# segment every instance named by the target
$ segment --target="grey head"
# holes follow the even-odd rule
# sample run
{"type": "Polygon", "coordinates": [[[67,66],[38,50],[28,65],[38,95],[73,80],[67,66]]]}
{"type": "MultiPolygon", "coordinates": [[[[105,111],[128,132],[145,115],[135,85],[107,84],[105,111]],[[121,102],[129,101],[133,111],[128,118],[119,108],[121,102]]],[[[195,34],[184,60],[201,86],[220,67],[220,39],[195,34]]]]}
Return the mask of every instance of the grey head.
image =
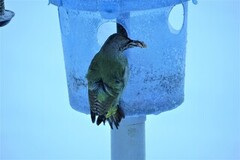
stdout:
{"type": "Polygon", "coordinates": [[[102,49],[105,53],[110,51],[116,53],[121,53],[125,50],[129,48],[138,47],[142,48],[146,48],[147,47],[145,43],[141,41],[137,40],[133,40],[121,34],[115,33],[108,37],[108,38],[102,47],[102,49]]]}

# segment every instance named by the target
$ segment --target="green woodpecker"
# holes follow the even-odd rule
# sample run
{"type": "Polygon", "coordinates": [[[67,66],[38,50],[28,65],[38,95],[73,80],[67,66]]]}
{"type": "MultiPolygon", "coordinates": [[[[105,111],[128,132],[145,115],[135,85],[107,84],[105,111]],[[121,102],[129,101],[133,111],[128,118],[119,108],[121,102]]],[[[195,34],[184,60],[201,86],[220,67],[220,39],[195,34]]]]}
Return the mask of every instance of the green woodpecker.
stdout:
{"type": "Polygon", "coordinates": [[[137,40],[133,40],[120,34],[115,33],[108,38],[98,53],[94,57],[89,67],[88,72],[86,77],[88,81],[88,92],[90,107],[91,119],[94,124],[97,116],[97,125],[101,124],[103,121],[104,125],[106,120],[108,121],[111,128],[113,129],[113,123],[117,129],[121,120],[125,115],[119,103],[123,90],[126,85],[128,80],[129,70],[127,57],[123,53],[126,49],[134,47],[139,47],[144,48],[147,46],[142,42],[137,40]]]}

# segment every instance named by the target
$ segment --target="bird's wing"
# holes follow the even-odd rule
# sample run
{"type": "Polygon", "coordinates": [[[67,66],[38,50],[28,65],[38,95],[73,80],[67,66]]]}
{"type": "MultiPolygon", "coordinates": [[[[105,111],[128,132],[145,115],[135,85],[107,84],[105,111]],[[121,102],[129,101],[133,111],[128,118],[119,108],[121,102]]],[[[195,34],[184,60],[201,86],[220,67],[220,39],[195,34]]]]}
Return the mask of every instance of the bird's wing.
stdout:
{"type": "Polygon", "coordinates": [[[88,86],[91,90],[92,87],[96,87],[94,85],[94,83],[100,80],[101,79],[101,75],[99,69],[99,64],[97,60],[97,59],[101,58],[100,55],[101,54],[96,54],[91,62],[91,63],[88,69],[88,73],[87,73],[86,77],[88,81],[88,86]]]}
{"type": "MultiPolygon", "coordinates": [[[[107,112],[115,98],[112,96],[110,94],[109,90],[110,90],[107,84],[103,83],[101,71],[101,62],[105,60],[101,57],[101,54],[96,54],[91,63],[89,67],[88,72],[86,77],[88,80],[88,92],[90,108],[92,121],[94,124],[97,115],[98,116],[105,122],[105,118],[104,118],[107,113],[107,112]]],[[[102,121],[100,123],[98,119],[97,125],[98,123],[99,125],[102,121]]]]}
{"type": "Polygon", "coordinates": [[[96,116],[98,116],[97,121],[98,126],[102,121],[104,124],[107,119],[112,129],[112,124],[113,122],[117,128],[122,118],[124,118],[124,114],[122,110],[119,106],[119,99],[126,82],[125,78],[128,71],[125,66],[117,62],[111,61],[106,61],[106,59],[101,59],[101,57],[98,57],[98,61],[96,61],[96,55],[90,65],[89,70],[87,75],[88,83],[88,91],[92,122],[94,123],[96,119],[96,116]]]}
{"type": "Polygon", "coordinates": [[[115,97],[111,96],[106,89],[107,86],[104,85],[101,79],[100,81],[96,82],[95,85],[96,87],[93,88],[88,90],[89,100],[90,105],[92,122],[94,123],[95,121],[96,116],[98,116],[97,124],[99,125],[102,121],[105,123],[106,118],[105,114],[106,115],[109,109],[112,105],[115,99],[115,97]]]}
{"type": "MultiPolygon", "coordinates": [[[[118,129],[119,124],[121,121],[121,119],[125,117],[124,112],[119,104],[119,101],[122,94],[123,90],[126,85],[128,77],[128,66],[127,61],[117,60],[119,61],[111,61],[112,65],[111,63],[108,68],[112,68],[106,72],[103,73],[105,74],[103,77],[103,83],[105,88],[105,92],[111,99],[105,99],[109,102],[110,100],[111,104],[108,109],[106,114],[105,117],[109,123],[112,129],[113,127],[113,123],[118,129]]],[[[103,63],[106,64],[108,63],[103,63]]]]}
{"type": "Polygon", "coordinates": [[[102,64],[104,65],[108,65],[108,67],[106,66],[103,68],[109,68],[108,72],[101,73],[104,75],[103,78],[103,82],[108,85],[109,91],[108,89],[109,94],[113,95],[117,97],[121,94],[123,90],[126,85],[128,78],[128,63],[126,59],[124,57],[123,59],[113,60],[108,64],[106,63],[102,64]]]}

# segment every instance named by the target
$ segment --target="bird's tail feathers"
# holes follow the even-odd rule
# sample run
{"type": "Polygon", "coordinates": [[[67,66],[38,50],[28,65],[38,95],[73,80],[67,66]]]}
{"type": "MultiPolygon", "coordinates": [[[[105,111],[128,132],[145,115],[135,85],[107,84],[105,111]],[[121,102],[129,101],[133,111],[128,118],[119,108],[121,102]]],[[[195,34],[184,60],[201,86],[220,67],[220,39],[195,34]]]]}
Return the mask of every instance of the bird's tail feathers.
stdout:
{"type": "Polygon", "coordinates": [[[97,124],[98,125],[100,125],[103,121],[104,126],[105,125],[106,117],[104,115],[100,115],[99,117],[98,115],[97,124]]]}
{"type": "Polygon", "coordinates": [[[97,115],[97,125],[100,125],[103,121],[104,126],[106,121],[107,120],[111,128],[112,129],[113,129],[113,125],[115,125],[115,126],[118,130],[119,124],[121,121],[121,120],[125,118],[125,116],[124,112],[120,106],[117,106],[117,109],[115,113],[110,115],[111,116],[107,116],[107,119],[105,115],[98,115],[91,111],[91,118],[93,123],[95,123],[96,117],[97,115]]]}
{"type": "Polygon", "coordinates": [[[117,108],[117,110],[114,115],[113,113],[109,118],[108,116],[107,120],[112,130],[113,128],[113,123],[118,130],[119,124],[121,121],[121,120],[125,118],[125,115],[121,107],[119,105],[117,108]]]}

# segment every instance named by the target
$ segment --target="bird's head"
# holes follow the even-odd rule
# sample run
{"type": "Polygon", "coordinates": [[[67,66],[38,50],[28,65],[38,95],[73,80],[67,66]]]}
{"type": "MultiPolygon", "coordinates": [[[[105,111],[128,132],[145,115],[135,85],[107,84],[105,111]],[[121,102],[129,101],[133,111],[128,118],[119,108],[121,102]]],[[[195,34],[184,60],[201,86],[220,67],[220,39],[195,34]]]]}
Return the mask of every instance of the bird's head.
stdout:
{"type": "Polygon", "coordinates": [[[102,48],[105,49],[109,50],[113,50],[122,52],[127,49],[130,48],[136,47],[145,48],[147,47],[145,43],[141,41],[135,40],[133,40],[127,37],[117,33],[110,35],[109,37],[104,44],[102,48]]]}

